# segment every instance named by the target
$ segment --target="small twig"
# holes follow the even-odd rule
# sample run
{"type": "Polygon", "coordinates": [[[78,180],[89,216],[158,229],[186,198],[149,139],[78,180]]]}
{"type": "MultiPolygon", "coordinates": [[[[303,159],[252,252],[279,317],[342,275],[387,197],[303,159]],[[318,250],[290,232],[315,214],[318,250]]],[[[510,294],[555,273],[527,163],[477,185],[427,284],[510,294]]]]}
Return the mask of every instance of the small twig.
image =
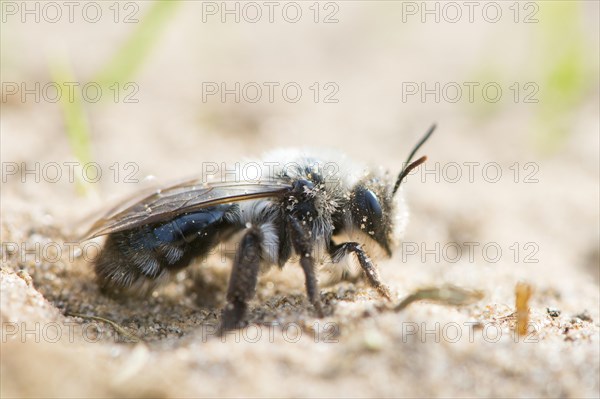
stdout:
{"type": "Polygon", "coordinates": [[[72,317],[78,317],[86,319],[90,319],[106,323],[110,325],[114,328],[116,332],[125,337],[136,343],[143,340],[135,334],[128,331],[126,329],[115,322],[108,319],[97,316],[92,316],[75,313],[68,312],[64,315],[72,317]]]}
{"type": "Polygon", "coordinates": [[[515,304],[517,321],[516,330],[519,336],[523,336],[527,334],[528,327],[529,321],[529,301],[531,297],[532,293],[532,286],[524,282],[518,282],[515,288],[515,304]]]}
{"type": "Polygon", "coordinates": [[[476,302],[482,299],[484,295],[482,291],[465,289],[454,285],[447,284],[440,287],[427,288],[418,290],[404,299],[404,300],[393,309],[398,312],[404,309],[413,302],[421,300],[431,300],[441,303],[445,305],[458,306],[468,305],[476,302]]]}

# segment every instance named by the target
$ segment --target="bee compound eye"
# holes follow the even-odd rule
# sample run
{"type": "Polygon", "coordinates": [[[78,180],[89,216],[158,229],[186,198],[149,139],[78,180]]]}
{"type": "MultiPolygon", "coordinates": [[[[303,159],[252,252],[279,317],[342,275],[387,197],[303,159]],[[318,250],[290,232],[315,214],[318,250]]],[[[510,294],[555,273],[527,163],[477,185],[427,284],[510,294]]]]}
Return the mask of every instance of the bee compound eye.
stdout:
{"type": "Polygon", "coordinates": [[[366,207],[371,215],[378,219],[382,217],[382,209],[378,199],[376,195],[370,190],[364,190],[364,200],[366,207]]]}

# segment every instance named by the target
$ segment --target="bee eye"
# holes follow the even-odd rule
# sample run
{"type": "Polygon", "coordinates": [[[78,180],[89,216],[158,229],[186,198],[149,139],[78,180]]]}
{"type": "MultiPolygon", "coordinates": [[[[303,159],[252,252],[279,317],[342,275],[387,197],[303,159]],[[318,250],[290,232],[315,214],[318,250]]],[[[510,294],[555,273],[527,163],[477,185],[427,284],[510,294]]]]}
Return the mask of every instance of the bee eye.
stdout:
{"type": "Polygon", "coordinates": [[[382,209],[378,200],[375,194],[370,190],[366,190],[364,193],[365,204],[371,215],[378,219],[382,217],[382,209]]]}
{"type": "Polygon", "coordinates": [[[381,220],[383,212],[381,206],[377,197],[370,189],[360,188],[354,192],[355,215],[361,222],[365,222],[364,218],[368,218],[372,221],[376,221],[381,220]]]}

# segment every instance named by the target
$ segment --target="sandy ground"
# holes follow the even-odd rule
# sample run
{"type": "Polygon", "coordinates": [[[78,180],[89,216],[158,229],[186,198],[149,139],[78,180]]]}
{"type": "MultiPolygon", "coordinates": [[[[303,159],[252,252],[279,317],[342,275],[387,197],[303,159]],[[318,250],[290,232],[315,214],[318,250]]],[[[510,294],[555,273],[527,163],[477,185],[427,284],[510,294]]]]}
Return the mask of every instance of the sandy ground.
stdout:
{"type": "MultiPolygon", "coordinates": [[[[577,10],[575,40],[582,45],[585,84],[573,101],[552,112],[545,75],[546,47],[560,54],[560,44],[544,42],[549,8],[565,6],[563,1],[542,5],[537,24],[514,23],[508,3],[502,3],[505,18],[498,22],[421,23],[418,16],[403,22],[402,3],[340,2],[337,24],[314,23],[308,3],[302,3],[305,17],[298,23],[220,23],[219,18],[201,24],[201,3],[182,2],[149,57],[131,80],[138,86],[137,103],[107,101],[85,104],[92,135],[92,152],[104,175],[83,196],[64,170],[56,181],[43,174],[51,163],[76,162],[68,143],[59,105],[11,96],[2,102],[2,264],[0,272],[1,397],[182,397],[187,396],[270,397],[596,397],[600,396],[599,185],[598,2],[582,2],[577,10]],[[305,299],[302,274],[296,264],[262,276],[249,316],[250,326],[221,338],[215,334],[231,265],[217,256],[194,265],[148,297],[116,300],[100,294],[89,261],[95,247],[71,248],[73,234],[97,217],[107,205],[148,185],[145,175],[168,180],[199,174],[203,162],[232,163],[277,147],[332,147],[362,162],[397,172],[414,142],[435,121],[439,130],[422,152],[429,156],[428,171],[410,176],[404,188],[411,213],[403,244],[390,259],[376,261],[397,302],[416,290],[450,284],[485,293],[482,300],[462,307],[421,300],[398,313],[391,311],[363,281],[343,282],[320,289],[330,315],[318,320],[305,299]],[[202,82],[295,82],[303,88],[303,98],[294,104],[280,97],[255,103],[210,97],[203,102],[202,82]],[[503,99],[494,105],[477,97],[474,102],[403,96],[406,83],[496,83],[504,89],[503,99]],[[526,336],[515,335],[515,286],[520,281],[531,285],[530,328],[526,336]],[[537,104],[513,100],[512,83],[534,82],[539,89],[537,104]],[[312,83],[336,83],[338,103],[314,102],[312,83]],[[125,176],[132,171],[140,183],[128,183],[125,176]],[[557,139],[552,133],[555,126],[565,127],[557,139]],[[496,183],[494,170],[503,173],[496,183]],[[7,173],[16,164],[17,174],[7,173]]],[[[17,19],[2,25],[2,82],[11,82],[49,82],[48,60],[56,52],[66,52],[80,81],[91,81],[133,27],[122,23],[22,23],[17,19]]],[[[140,16],[150,5],[141,3],[140,16]]],[[[571,38],[571,26],[562,35],[571,38]]]]}

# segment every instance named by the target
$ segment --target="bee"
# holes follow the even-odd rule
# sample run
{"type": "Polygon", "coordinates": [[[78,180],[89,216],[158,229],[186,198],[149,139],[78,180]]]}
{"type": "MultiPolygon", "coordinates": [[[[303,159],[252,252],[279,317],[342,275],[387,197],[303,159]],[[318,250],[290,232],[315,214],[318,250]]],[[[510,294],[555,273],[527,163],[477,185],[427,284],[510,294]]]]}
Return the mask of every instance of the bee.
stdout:
{"type": "Polygon", "coordinates": [[[390,258],[407,221],[407,210],[399,190],[404,177],[426,160],[424,156],[411,163],[415,154],[436,129],[434,124],[413,149],[397,177],[353,163],[338,155],[307,155],[294,151],[280,151],[267,156],[260,180],[208,180],[203,177],[156,190],[139,200],[127,201],[112,210],[91,227],[86,239],[107,235],[104,245],[94,262],[95,271],[100,287],[105,290],[138,289],[148,282],[157,281],[190,265],[194,259],[204,256],[219,244],[234,241],[238,243],[229,280],[225,306],[221,315],[221,327],[226,330],[243,326],[248,304],[255,294],[259,273],[275,265],[281,268],[292,260],[297,260],[304,273],[307,296],[318,316],[323,317],[316,268],[319,263],[332,268],[356,260],[369,284],[385,299],[392,300],[388,287],[382,282],[377,269],[368,252],[377,253],[390,258]]]}

